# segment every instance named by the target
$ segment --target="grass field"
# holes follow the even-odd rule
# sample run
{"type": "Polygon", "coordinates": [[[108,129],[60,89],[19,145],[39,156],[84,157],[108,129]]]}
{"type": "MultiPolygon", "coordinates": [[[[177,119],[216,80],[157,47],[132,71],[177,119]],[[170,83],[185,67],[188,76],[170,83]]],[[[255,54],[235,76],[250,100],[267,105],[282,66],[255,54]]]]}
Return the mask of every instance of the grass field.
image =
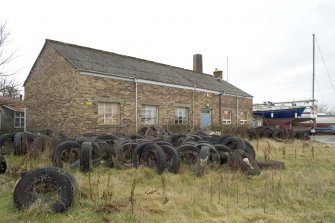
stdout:
{"type": "Polygon", "coordinates": [[[281,170],[264,170],[260,176],[247,176],[231,170],[225,166],[215,169],[207,169],[203,177],[196,177],[191,166],[182,165],[179,174],[166,173],[159,175],[149,169],[144,168],[134,169],[111,169],[101,166],[97,167],[90,173],[82,173],[77,170],[66,170],[74,175],[77,181],[79,190],[70,209],[62,214],[51,213],[42,205],[36,205],[25,211],[20,211],[15,208],[13,201],[13,191],[22,171],[35,167],[52,165],[48,154],[42,154],[42,158],[37,161],[21,157],[7,156],[8,170],[4,175],[0,175],[0,222],[167,222],[211,222],[215,223],[224,222],[324,222],[335,222],[335,145],[306,141],[279,142],[265,139],[258,141],[250,141],[257,153],[257,159],[273,159],[285,161],[286,168],[281,170]]]}

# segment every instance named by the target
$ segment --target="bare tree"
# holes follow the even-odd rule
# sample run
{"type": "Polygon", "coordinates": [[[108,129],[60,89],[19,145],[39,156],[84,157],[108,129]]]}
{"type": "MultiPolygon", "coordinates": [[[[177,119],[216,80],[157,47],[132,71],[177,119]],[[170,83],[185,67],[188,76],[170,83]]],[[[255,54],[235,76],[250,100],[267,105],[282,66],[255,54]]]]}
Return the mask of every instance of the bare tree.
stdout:
{"type": "Polygon", "coordinates": [[[326,104],[322,103],[318,105],[318,112],[320,113],[324,113],[328,114],[330,111],[329,106],[326,104]]]}
{"type": "Polygon", "coordinates": [[[20,89],[19,91],[20,84],[16,81],[14,77],[2,76],[0,76],[0,95],[3,96],[14,98],[19,98],[20,96],[20,89]]]}
{"type": "Polygon", "coordinates": [[[10,33],[6,30],[6,23],[2,24],[0,22],[0,75],[3,76],[9,76],[14,74],[12,73],[7,73],[4,69],[5,65],[7,64],[14,59],[14,53],[16,52],[9,53],[5,51],[5,46],[8,44],[9,40],[10,33]]]}
{"type": "Polygon", "coordinates": [[[333,106],[330,110],[329,114],[334,115],[335,115],[335,106],[333,106]]]}
{"type": "Polygon", "coordinates": [[[14,98],[18,98],[20,94],[20,90],[19,89],[20,85],[15,79],[13,76],[14,73],[7,72],[4,67],[15,58],[14,55],[15,51],[10,53],[6,52],[5,49],[6,45],[8,44],[9,40],[10,33],[6,30],[6,23],[2,24],[0,22],[0,95],[14,98]]]}

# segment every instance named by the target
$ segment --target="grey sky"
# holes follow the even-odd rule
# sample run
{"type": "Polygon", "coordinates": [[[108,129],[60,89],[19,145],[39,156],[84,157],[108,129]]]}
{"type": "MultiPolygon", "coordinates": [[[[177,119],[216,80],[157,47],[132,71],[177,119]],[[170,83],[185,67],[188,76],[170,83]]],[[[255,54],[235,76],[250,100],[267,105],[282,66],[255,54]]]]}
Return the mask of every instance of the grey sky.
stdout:
{"type": "Polygon", "coordinates": [[[11,33],[11,42],[7,50],[17,49],[18,58],[6,69],[18,71],[17,79],[23,82],[39,53],[46,38],[104,50],[163,63],[192,70],[192,54],[199,53],[203,54],[204,72],[211,74],[216,67],[222,69],[226,81],[226,58],[229,57],[229,82],[254,96],[254,103],[260,103],[264,101],[279,101],[312,99],[312,33],[315,33],[330,75],[327,73],[318,49],[316,47],[316,78],[315,93],[317,101],[335,108],[335,90],[330,83],[335,84],[335,13],[335,0],[283,0],[279,1],[263,0],[237,0],[182,1],[178,0],[160,1],[149,0],[95,1],[35,1],[6,0],[1,3],[0,21],[7,21],[7,28],[11,33]]]}

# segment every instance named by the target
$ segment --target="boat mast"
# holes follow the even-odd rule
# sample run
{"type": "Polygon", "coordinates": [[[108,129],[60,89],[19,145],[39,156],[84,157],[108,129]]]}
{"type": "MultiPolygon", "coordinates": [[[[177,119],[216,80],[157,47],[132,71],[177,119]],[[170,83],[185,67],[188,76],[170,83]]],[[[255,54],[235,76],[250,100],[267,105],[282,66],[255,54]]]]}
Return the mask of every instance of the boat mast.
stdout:
{"type": "Polygon", "coordinates": [[[315,34],[311,34],[313,35],[313,75],[312,90],[312,95],[313,103],[312,101],[313,109],[314,111],[314,102],[315,98],[314,94],[315,78],[315,34]]]}
{"type": "Polygon", "coordinates": [[[315,106],[315,97],[314,92],[315,92],[314,88],[315,84],[315,34],[312,34],[313,38],[313,75],[312,92],[312,105],[313,121],[313,128],[316,128],[317,126],[316,120],[317,110],[315,106]]]}

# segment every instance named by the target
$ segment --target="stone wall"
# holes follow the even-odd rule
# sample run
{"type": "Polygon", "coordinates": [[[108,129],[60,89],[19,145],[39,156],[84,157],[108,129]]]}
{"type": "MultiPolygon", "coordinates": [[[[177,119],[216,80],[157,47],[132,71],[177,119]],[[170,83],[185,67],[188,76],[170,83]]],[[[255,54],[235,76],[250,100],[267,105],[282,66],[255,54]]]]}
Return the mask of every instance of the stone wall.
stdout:
{"type": "Polygon", "coordinates": [[[49,128],[59,132],[71,132],[75,134],[80,131],[79,127],[83,117],[78,115],[79,111],[78,102],[80,97],[78,90],[78,86],[79,72],[74,69],[69,63],[52,48],[46,45],[41,52],[30,73],[25,83],[25,103],[27,110],[26,119],[27,129],[29,131],[33,131],[45,128],[49,128]]]}
{"type": "MultiPolygon", "coordinates": [[[[252,99],[242,98],[234,96],[226,95],[219,96],[212,93],[201,92],[196,90],[188,90],[144,83],[135,83],[135,81],[118,80],[110,78],[87,75],[82,74],[74,68],[61,56],[52,48],[47,45],[42,51],[25,84],[25,98],[27,109],[27,130],[34,131],[43,128],[50,128],[57,132],[64,132],[71,135],[88,132],[105,133],[109,133],[119,131],[130,133],[135,133],[136,125],[136,84],[137,86],[137,95],[138,117],[140,117],[141,105],[154,105],[158,106],[158,126],[169,126],[174,124],[175,116],[175,107],[187,107],[189,112],[189,125],[198,128],[200,124],[201,109],[211,109],[212,125],[219,125],[220,115],[220,97],[221,99],[221,113],[225,109],[231,110],[232,114],[232,125],[236,125],[236,121],[239,122],[237,110],[248,113],[248,125],[251,126],[252,99]],[[121,111],[121,124],[116,126],[98,125],[98,111],[97,102],[103,99],[119,103],[121,111]]],[[[140,118],[137,118],[137,125],[138,129],[142,126],[140,122],[140,118]]]]}

